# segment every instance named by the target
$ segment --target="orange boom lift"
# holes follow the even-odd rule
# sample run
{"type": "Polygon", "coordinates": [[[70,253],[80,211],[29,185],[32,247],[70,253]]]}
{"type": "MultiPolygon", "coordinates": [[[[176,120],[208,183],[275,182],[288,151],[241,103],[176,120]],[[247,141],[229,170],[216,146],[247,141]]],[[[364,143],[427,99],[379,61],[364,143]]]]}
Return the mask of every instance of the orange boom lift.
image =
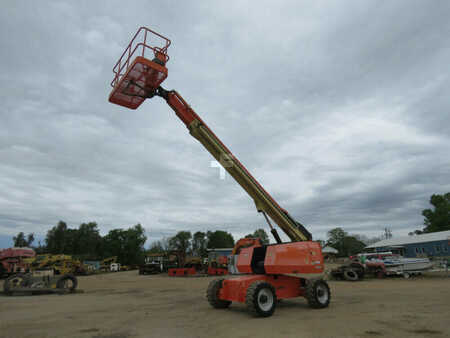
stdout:
{"type": "Polygon", "coordinates": [[[162,89],[161,84],[168,76],[166,65],[169,59],[167,52],[171,40],[147,28],[141,27],[135,35],[114,67],[114,78],[111,84],[113,89],[109,97],[110,102],[135,110],[144,100],[158,96],[164,99],[188,129],[190,134],[199,141],[241,186],[254,201],[257,211],[263,214],[277,243],[263,246],[258,239],[242,239],[237,242],[233,250],[229,266],[230,273],[241,276],[214,280],[208,286],[207,297],[210,304],[216,308],[227,308],[233,301],[245,303],[254,315],[267,317],[273,314],[278,299],[305,297],[312,308],[323,308],[328,306],[330,301],[330,290],[328,284],[318,277],[323,273],[324,265],[320,244],[312,241],[312,235],[298,222],[293,219],[264,189],[185,101],[177,91],[162,89]],[[283,243],[275,228],[271,225],[270,218],[278,225],[292,242],[283,243]]]}

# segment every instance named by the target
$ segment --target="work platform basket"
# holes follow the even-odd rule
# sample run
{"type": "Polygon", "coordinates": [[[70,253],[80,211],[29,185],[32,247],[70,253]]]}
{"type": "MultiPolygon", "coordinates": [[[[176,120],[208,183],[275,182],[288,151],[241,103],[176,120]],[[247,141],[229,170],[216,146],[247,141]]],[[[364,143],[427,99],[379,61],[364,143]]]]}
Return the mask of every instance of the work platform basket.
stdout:
{"type": "Polygon", "coordinates": [[[111,83],[113,89],[109,97],[109,101],[131,109],[135,109],[147,98],[152,96],[155,91],[168,75],[168,71],[165,65],[169,58],[167,50],[171,43],[169,39],[145,27],[140,27],[127,47],[113,68],[114,78],[111,83]]]}

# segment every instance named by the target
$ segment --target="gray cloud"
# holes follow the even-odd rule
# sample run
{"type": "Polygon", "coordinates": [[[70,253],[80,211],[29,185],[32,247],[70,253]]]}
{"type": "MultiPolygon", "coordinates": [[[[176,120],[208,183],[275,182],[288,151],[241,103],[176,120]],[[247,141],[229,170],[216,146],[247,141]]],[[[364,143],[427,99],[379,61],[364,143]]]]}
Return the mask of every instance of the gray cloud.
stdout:
{"type": "Polygon", "coordinates": [[[323,238],[329,229],[338,225],[351,232],[376,235],[387,225],[397,234],[404,234],[422,224],[421,210],[427,207],[430,194],[449,192],[449,100],[448,96],[450,47],[448,42],[450,6],[447,1],[346,2],[308,3],[288,2],[279,3],[267,2],[255,8],[237,1],[224,3],[166,1],[157,5],[143,2],[125,6],[120,2],[38,2],[15,1],[3,5],[0,15],[1,66],[0,117],[0,236],[9,236],[21,231],[34,232],[41,236],[61,218],[73,226],[95,219],[104,233],[114,227],[143,223],[151,240],[173,235],[178,230],[228,229],[238,238],[264,224],[253,203],[230,177],[220,181],[217,168],[210,168],[211,156],[201,148],[162,100],[157,98],[145,103],[136,112],[108,104],[112,67],[138,26],[146,25],[171,38],[168,88],[176,88],[281,205],[308,227],[315,237],[323,238]]]}

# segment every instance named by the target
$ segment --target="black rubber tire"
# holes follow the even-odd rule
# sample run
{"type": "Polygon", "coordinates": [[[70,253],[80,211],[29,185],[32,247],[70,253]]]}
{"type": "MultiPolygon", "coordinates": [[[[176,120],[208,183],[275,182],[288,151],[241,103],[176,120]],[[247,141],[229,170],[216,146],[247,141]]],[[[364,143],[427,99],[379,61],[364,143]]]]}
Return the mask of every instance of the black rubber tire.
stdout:
{"type": "Polygon", "coordinates": [[[350,281],[358,281],[359,277],[358,273],[354,269],[350,269],[348,268],[343,271],[343,276],[345,280],[350,281]]]}
{"type": "Polygon", "coordinates": [[[222,287],[222,284],[224,280],[223,278],[219,279],[216,279],[211,281],[208,286],[207,291],[207,299],[210,305],[215,308],[218,309],[228,308],[231,304],[232,303],[231,301],[223,300],[219,299],[219,292],[222,287]]]}
{"type": "Polygon", "coordinates": [[[351,263],[350,266],[357,274],[359,279],[362,280],[364,277],[365,273],[365,269],[363,265],[359,263],[351,263]]]}
{"type": "Polygon", "coordinates": [[[15,287],[26,287],[28,283],[28,279],[29,279],[27,275],[18,273],[20,274],[14,274],[8,277],[5,281],[3,287],[4,293],[7,295],[12,295],[15,287]],[[20,280],[19,284],[17,284],[18,280],[17,281],[18,277],[20,280]]]}
{"type": "Polygon", "coordinates": [[[275,289],[271,284],[263,281],[256,281],[251,284],[247,289],[245,302],[250,313],[256,316],[261,317],[267,317],[272,316],[276,308],[277,303],[277,299],[275,289]],[[262,308],[259,301],[261,296],[264,296],[259,293],[264,289],[269,291],[272,295],[272,306],[266,310],[262,308]]]}
{"type": "Polygon", "coordinates": [[[75,276],[70,274],[67,274],[62,276],[57,280],[56,287],[56,288],[61,289],[62,289],[66,288],[65,283],[68,279],[69,280],[72,282],[72,286],[68,289],[70,292],[74,292],[77,287],[78,282],[76,277],[75,276]]]}
{"type": "Polygon", "coordinates": [[[317,309],[324,308],[328,307],[331,299],[331,292],[327,282],[322,279],[311,279],[306,281],[306,290],[305,297],[307,300],[310,307],[317,309]],[[321,299],[323,291],[325,291],[327,295],[326,299],[321,299]]]}

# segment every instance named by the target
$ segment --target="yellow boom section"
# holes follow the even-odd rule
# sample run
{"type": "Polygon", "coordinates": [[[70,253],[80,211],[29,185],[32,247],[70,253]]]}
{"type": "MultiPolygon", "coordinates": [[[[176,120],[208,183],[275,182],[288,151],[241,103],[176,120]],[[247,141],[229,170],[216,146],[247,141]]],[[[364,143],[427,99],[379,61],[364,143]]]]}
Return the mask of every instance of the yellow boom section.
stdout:
{"type": "Polygon", "coordinates": [[[273,199],[259,184],[245,168],[223,144],[218,138],[206,125],[200,118],[195,118],[188,126],[191,135],[197,139],[242,187],[254,201],[258,212],[265,212],[286,234],[292,241],[302,241],[311,240],[311,234],[301,224],[297,222],[273,200],[273,199]]]}

